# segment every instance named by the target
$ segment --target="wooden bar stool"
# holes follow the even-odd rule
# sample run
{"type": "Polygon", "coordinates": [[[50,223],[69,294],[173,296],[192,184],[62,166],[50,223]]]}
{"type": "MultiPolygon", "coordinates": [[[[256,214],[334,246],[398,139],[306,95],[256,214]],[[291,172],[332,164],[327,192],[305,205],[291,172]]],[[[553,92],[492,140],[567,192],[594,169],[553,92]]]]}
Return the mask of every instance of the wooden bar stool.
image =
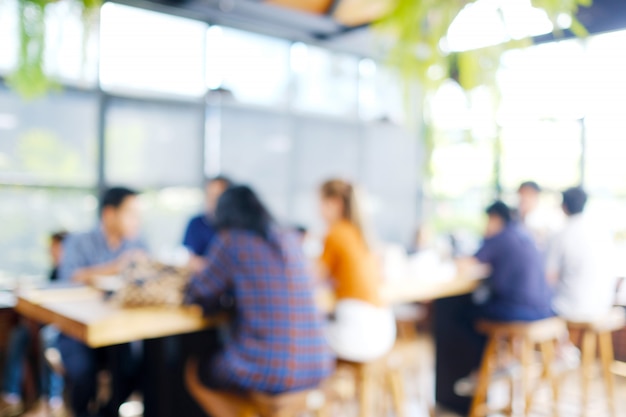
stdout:
{"type": "Polygon", "coordinates": [[[617,416],[616,411],[614,389],[614,378],[611,370],[614,360],[612,333],[621,329],[626,326],[626,318],[623,308],[616,308],[604,318],[591,322],[568,322],[568,327],[573,330],[577,330],[581,331],[582,341],[581,353],[582,357],[581,363],[582,379],[582,398],[583,416],[588,413],[590,385],[594,375],[594,363],[597,357],[598,349],[606,392],[606,398],[609,408],[611,416],[617,416]]]}
{"type": "MultiPolygon", "coordinates": [[[[487,399],[490,382],[500,354],[498,350],[500,345],[505,345],[507,349],[506,354],[511,356],[513,360],[519,360],[521,364],[521,397],[524,401],[524,412],[527,416],[531,408],[535,389],[530,388],[530,380],[533,369],[533,356],[537,345],[542,356],[541,371],[541,378],[539,382],[546,381],[551,384],[553,394],[554,410],[554,415],[558,415],[559,381],[553,370],[555,351],[560,339],[566,334],[567,330],[565,322],[557,317],[531,322],[522,322],[506,323],[482,321],[477,324],[478,331],[488,336],[488,342],[485,349],[478,377],[477,385],[470,411],[470,417],[475,417],[488,415],[494,411],[488,409],[487,399]]],[[[511,378],[511,397],[508,405],[504,411],[512,414],[514,402],[514,378],[511,378]]]]}
{"type": "Polygon", "coordinates": [[[322,388],[292,392],[276,395],[270,395],[253,392],[247,395],[241,395],[228,392],[223,392],[210,389],[204,386],[199,379],[197,361],[188,360],[185,371],[185,381],[188,392],[205,412],[211,416],[216,409],[221,410],[220,416],[244,417],[297,417],[305,413],[311,413],[317,417],[326,417],[327,401],[325,392],[322,388]]]}
{"type": "Polygon", "coordinates": [[[355,375],[357,387],[357,392],[359,407],[359,417],[379,417],[380,413],[380,404],[375,404],[375,399],[378,394],[391,394],[392,400],[392,406],[397,417],[406,417],[404,409],[405,405],[404,384],[401,369],[398,363],[394,363],[395,359],[389,356],[385,357],[376,361],[364,363],[351,362],[342,360],[338,360],[338,369],[347,368],[355,375]],[[377,410],[376,414],[373,410],[377,410]]]}

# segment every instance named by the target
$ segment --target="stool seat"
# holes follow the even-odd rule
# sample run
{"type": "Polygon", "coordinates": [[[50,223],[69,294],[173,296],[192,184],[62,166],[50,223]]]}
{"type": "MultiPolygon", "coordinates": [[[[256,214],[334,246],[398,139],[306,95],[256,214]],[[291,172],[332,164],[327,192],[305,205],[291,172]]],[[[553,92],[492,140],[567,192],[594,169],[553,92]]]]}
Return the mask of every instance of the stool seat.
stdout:
{"type": "Polygon", "coordinates": [[[592,321],[568,321],[568,326],[573,329],[584,330],[591,330],[597,332],[614,332],[621,329],[626,326],[626,315],[623,308],[617,307],[610,311],[607,315],[592,321]]]}
{"type": "Polygon", "coordinates": [[[583,416],[587,416],[589,402],[591,382],[595,376],[594,369],[594,364],[599,353],[605,388],[606,398],[611,416],[617,416],[614,391],[614,383],[612,371],[614,357],[612,333],[626,326],[626,316],[622,308],[614,308],[604,317],[591,321],[583,322],[569,321],[568,325],[571,329],[581,331],[582,337],[582,344],[581,351],[582,357],[581,364],[582,380],[582,398],[583,416]]]}
{"type": "Polygon", "coordinates": [[[326,404],[326,393],[323,388],[318,388],[273,395],[257,392],[251,392],[248,397],[253,406],[263,417],[270,416],[297,415],[304,411],[316,411],[322,409],[326,404]]]}
{"type": "Polygon", "coordinates": [[[227,416],[231,417],[295,417],[301,414],[311,412],[318,416],[324,416],[327,403],[326,389],[323,384],[319,387],[273,395],[259,392],[251,392],[247,394],[214,390],[203,385],[198,376],[198,366],[196,360],[189,360],[186,365],[185,372],[185,382],[189,394],[206,413],[215,417],[227,416]]]}
{"type": "Polygon", "coordinates": [[[499,322],[483,320],[478,322],[477,327],[478,331],[484,334],[500,337],[522,337],[527,338],[531,341],[539,343],[543,341],[553,340],[556,337],[566,334],[567,330],[567,325],[563,319],[557,317],[553,317],[541,320],[525,322],[499,322]]]}
{"type": "MultiPolygon", "coordinates": [[[[524,405],[524,414],[528,415],[533,403],[533,399],[537,386],[531,387],[531,374],[533,373],[535,349],[538,345],[541,356],[541,374],[538,383],[546,382],[551,385],[553,397],[553,409],[554,415],[558,415],[559,387],[559,381],[553,369],[556,349],[560,339],[567,335],[567,327],[565,321],[556,317],[527,322],[499,322],[483,320],[477,323],[477,330],[488,336],[488,341],[483,354],[483,358],[479,372],[476,390],[469,413],[470,417],[486,416],[495,413],[488,406],[488,394],[490,382],[500,356],[499,347],[506,346],[504,354],[520,361],[521,366],[520,385],[520,392],[524,405]]],[[[510,400],[508,405],[503,411],[510,416],[514,414],[516,376],[510,379],[510,400]]]]}

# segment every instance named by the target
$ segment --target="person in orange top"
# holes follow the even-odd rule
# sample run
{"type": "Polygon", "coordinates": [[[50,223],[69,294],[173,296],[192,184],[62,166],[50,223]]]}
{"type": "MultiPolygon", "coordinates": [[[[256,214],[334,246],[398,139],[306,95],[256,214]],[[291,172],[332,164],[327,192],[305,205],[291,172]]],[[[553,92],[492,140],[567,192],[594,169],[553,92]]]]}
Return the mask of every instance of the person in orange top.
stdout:
{"type": "Polygon", "coordinates": [[[384,306],[380,295],[381,269],[367,242],[363,229],[354,188],[351,184],[341,180],[329,180],[322,185],[320,191],[320,208],[321,214],[328,227],[323,253],[320,259],[320,267],[323,278],[330,278],[334,285],[337,302],[334,321],[328,326],[327,333],[328,342],[339,358],[356,362],[365,362],[379,358],[389,351],[393,345],[396,336],[395,319],[390,308],[384,306]]]}

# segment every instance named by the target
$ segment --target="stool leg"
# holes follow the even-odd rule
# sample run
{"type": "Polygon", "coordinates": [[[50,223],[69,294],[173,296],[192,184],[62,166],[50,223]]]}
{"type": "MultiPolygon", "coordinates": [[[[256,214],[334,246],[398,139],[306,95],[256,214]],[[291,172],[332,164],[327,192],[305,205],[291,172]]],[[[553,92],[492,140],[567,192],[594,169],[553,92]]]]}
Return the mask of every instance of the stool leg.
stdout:
{"type": "Polygon", "coordinates": [[[495,336],[491,336],[486,346],[478,376],[478,381],[475,394],[473,398],[470,410],[469,417],[478,417],[485,414],[480,412],[486,407],[487,396],[492,369],[492,365],[495,358],[497,345],[497,339],[495,336]]]}
{"type": "Polygon", "coordinates": [[[582,391],[581,395],[582,399],[582,416],[587,416],[589,405],[590,384],[593,378],[593,367],[596,356],[596,335],[591,331],[583,331],[582,358],[582,391]]]}
{"type": "Polygon", "coordinates": [[[611,369],[614,359],[614,355],[612,338],[612,334],[609,332],[603,332],[599,334],[599,347],[601,360],[606,391],[606,395],[611,416],[615,417],[616,413],[614,393],[614,378],[611,369]]]}
{"type": "Polygon", "coordinates": [[[546,341],[541,343],[541,351],[543,362],[543,370],[544,378],[552,385],[553,399],[553,416],[559,416],[559,402],[560,394],[559,379],[553,369],[555,357],[555,345],[559,342],[556,340],[551,341],[546,341]]]}
{"type": "Polygon", "coordinates": [[[367,369],[366,370],[366,366],[362,366],[359,371],[359,417],[370,417],[373,404],[374,388],[374,379],[371,370],[367,369]]]}
{"type": "Polygon", "coordinates": [[[522,341],[521,351],[522,373],[521,396],[524,400],[524,415],[528,417],[532,403],[533,393],[530,384],[530,378],[533,365],[533,356],[534,344],[529,340],[525,338],[522,341]]]}
{"type": "Polygon", "coordinates": [[[396,417],[405,417],[405,407],[404,386],[400,370],[395,369],[387,372],[387,376],[393,400],[394,408],[395,413],[396,417]]]}

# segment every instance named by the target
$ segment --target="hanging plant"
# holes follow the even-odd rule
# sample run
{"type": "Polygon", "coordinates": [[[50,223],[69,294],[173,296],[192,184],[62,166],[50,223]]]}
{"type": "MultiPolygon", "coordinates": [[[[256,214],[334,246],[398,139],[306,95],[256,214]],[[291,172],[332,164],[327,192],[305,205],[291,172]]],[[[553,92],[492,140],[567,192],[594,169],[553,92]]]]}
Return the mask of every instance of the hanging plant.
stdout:
{"type": "MultiPolygon", "coordinates": [[[[512,40],[499,45],[478,50],[458,53],[447,51],[443,42],[453,21],[465,7],[478,0],[396,0],[395,5],[386,16],[375,23],[375,27],[385,37],[393,40],[388,55],[388,64],[397,71],[403,81],[405,93],[409,94],[412,90],[411,85],[418,81],[425,91],[433,91],[445,80],[453,76],[466,89],[493,82],[501,54],[508,49],[530,44],[530,39],[512,40]]],[[[561,31],[559,23],[564,17],[571,22],[569,28],[576,36],[583,36],[588,33],[576,17],[580,6],[587,7],[591,6],[592,0],[531,0],[532,6],[544,10],[553,24],[556,35],[561,31]]]]}
{"type": "MultiPolygon", "coordinates": [[[[46,10],[49,5],[56,2],[57,0],[18,0],[18,22],[19,38],[17,66],[15,70],[7,79],[8,85],[24,98],[31,99],[45,95],[48,91],[60,87],[46,74],[44,66],[46,45],[46,10]]],[[[81,8],[84,31],[83,32],[83,57],[86,56],[86,46],[102,0],[58,0],[75,2],[81,8]]]]}

